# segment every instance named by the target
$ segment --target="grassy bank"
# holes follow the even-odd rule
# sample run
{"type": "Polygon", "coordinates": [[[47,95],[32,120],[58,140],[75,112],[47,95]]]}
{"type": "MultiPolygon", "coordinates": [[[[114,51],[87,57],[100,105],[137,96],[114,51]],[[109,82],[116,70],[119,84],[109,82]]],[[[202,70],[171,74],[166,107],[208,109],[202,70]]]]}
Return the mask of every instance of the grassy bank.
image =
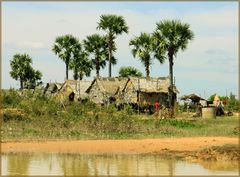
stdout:
{"type": "Polygon", "coordinates": [[[151,115],[137,114],[130,108],[125,108],[124,110],[118,111],[112,105],[104,107],[99,106],[89,102],[82,103],[65,101],[64,106],[52,96],[45,95],[41,92],[35,91],[35,94],[30,91],[24,92],[21,96],[14,90],[2,92],[1,100],[2,99],[3,106],[1,113],[3,118],[2,131],[2,140],[40,139],[113,139],[136,138],[178,137],[205,136],[225,136],[238,137],[238,124],[239,122],[237,117],[220,117],[216,119],[206,119],[196,118],[195,120],[185,119],[176,119],[160,120],[151,115]]]}
{"type": "Polygon", "coordinates": [[[218,146],[211,146],[200,150],[194,151],[177,151],[165,150],[158,152],[152,153],[155,154],[161,155],[165,158],[176,158],[194,161],[198,160],[211,161],[215,162],[218,161],[239,161],[240,157],[239,145],[235,144],[224,144],[226,145],[218,146]]]}

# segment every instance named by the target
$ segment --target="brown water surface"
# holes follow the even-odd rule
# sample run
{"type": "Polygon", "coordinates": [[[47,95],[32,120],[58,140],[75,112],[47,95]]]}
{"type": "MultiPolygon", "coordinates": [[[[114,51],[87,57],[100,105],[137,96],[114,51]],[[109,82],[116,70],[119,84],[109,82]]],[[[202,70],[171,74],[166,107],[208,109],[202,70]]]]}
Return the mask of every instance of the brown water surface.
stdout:
{"type": "Polygon", "coordinates": [[[90,154],[74,154],[52,153],[3,153],[1,159],[2,157],[2,175],[62,175],[73,176],[71,175],[80,176],[111,176],[130,176],[163,175],[225,175],[223,176],[232,175],[238,175],[238,162],[234,161],[199,161],[194,163],[174,158],[168,158],[158,155],[147,155],[133,154],[129,155],[123,154],[102,155],[90,154]]]}

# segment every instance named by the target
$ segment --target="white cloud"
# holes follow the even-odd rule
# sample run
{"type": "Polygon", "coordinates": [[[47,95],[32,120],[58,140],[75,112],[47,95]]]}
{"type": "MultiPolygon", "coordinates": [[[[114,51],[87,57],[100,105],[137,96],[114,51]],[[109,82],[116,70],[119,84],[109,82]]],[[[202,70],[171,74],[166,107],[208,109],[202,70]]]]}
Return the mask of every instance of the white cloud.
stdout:
{"type": "Polygon", "coordinates": [[[235,28],[238,21],[238,8],[234,9],[226,7],[224,7],[219,9],[213,10],[200,10],[202,11],[191,10],[185,14],[184,15],[184,19],[195,27],[200,27],[201,30],[203,25],[206,29],[211,28],[217,28],[215,29],[224,28],[235,28]]]}
{"type": "Polygon", "coordinates": [[[25,41],[20,41],[22,42],[17,42],[16,45],[16,47],[22,48],[27,49],[25,48],[30,49],[40,49],[45,48],[45,45],[43,43],[39,42],[35,42],[25,41]]]}

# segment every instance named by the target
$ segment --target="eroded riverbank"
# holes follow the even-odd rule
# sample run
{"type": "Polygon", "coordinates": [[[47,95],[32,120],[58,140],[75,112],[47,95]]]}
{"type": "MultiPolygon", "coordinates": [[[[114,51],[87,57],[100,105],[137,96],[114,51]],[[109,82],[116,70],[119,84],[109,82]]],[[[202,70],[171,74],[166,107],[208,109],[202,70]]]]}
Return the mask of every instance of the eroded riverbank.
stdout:
{"type": "Polygon", "coordinates": [[[2,152],[30,152],[65,153],[74,153],[97,154],[135,154],[156,153],[177,152],[188,153],[199,151],[203,149],[208,148],[214,146],[222,146],[226,144],[238,145],[238,138],[224,137],[185,137],[183,138],[170,138],[148,139],[142,139],[110,140],[70,140],[32,141],[27,140],[19,142],[2,142],[1,147],[2,152]]]}

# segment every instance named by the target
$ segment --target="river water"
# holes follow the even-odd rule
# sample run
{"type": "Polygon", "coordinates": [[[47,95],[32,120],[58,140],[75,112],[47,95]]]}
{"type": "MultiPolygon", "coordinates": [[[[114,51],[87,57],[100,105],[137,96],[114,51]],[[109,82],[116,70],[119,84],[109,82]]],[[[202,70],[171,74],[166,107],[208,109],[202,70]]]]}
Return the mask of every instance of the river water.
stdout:
{"type": "Polygon", "coordinates": [[[91,176],[128,176],[175,175],[222,175],[226,176],[233,175],[239,176],[238,166],[238,162],[233,162],[219,161],[215,162],[211,161],[203,161],[196,163],[181,160],[173,158],[164,158],[159,155],[97,155],[75,154],[64,154],[42,153],[7,153],[1,155],[1,175],[48,175],[91,176]]]}

